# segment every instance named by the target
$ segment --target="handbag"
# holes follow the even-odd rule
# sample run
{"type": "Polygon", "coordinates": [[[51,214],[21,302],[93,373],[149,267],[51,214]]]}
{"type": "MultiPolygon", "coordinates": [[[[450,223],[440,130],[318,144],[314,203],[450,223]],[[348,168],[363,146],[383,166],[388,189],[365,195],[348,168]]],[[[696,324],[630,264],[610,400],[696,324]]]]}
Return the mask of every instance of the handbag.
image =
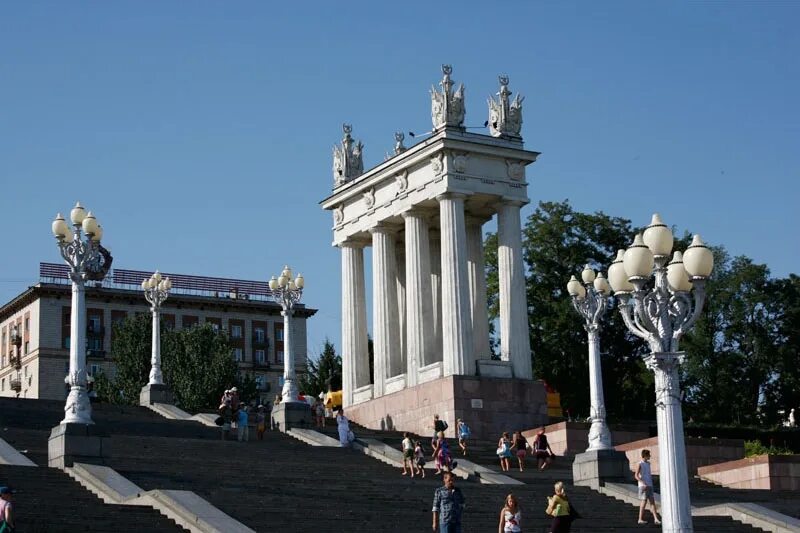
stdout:
{"type": "MultiPolygon", "coordinates": [[[[214,423],[218,426],[222,426],[224,422],[224,420],[222,416],[218,416],[214,421],[214,423]]],[[[1,530],[0,530],[1,533],[3,531],[1,530]]]]}

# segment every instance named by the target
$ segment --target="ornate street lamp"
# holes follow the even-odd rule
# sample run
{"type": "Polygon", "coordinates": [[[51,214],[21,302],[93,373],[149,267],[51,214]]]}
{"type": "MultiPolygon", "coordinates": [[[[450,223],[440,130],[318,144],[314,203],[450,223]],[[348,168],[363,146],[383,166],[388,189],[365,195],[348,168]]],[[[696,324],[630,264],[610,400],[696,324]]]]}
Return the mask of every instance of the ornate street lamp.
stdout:
{"type": "Polygon", "coordinates": [[[298,402],[298,389],[296,381],[295,366],[291,334],[291,321],[294,305],[300,301],[304,285],[304,278],[300,273],[293,281],[290,267],[285,266],[279,277],[272,276],[269,283],[273,298],[281,305],[284,319],[284,382],[281,403],[298,402]]]}
{"type": "Polygon", "coordinates": [[[572,299],[573,306],[584,320],[584,328],[587,332],[589,351],[590,396],[590,411],[591,425],[589,433],[589,446],[586,451],[613,449],[610,432],[606,423],[606,415],[604,400],[599,337],[600,321],[606,310],[611,290],[608,282],[602,273],[597,274],[587,264],[581,274],[583,284],[573,275],[567,285],[567,289],[572,299]]]}
{"type": "Polygon", "coordinates": [[[72,231],[60,212],[52,223],[52,230],[55,237],[62,257],[70,268],[69,275],[72,285],[69,368],[69,372],[65,379],[70,388],[65,407],[65,417],[60,424],[93,424],[87,388],[86,355],[86,327],[85,286],[86,280],[102,281],[111,265],[111,256],[100,244],[103,231],[93,214],[77,203],[70,213],[72,231]]]}
{"type": "Polygon", "coordinates": [[[19,328],[17,324],[13,324],[11,331],[10,342],[15,348],[15,356],[12,352],[10,359],[13,366],[16,372],[16,377],[10,380],[10,387],[15,393],[18,399],[22,388],[21,369],[22,351],[21,353],[22,337],[19,332],[19,328]]]}
{"type": "Polygon", "coordinates": [[[161,364],[160,339],[160,311],[162,303],[168,298],[172,283],[169,278],[163,278],[158,270],[148,279],[144,279],[141,285],[146,299],[151,305],[152,317],[152,335],[151,366],[148,385],[164,385],[161,364]]]}
{"type": "Polygon", "coordinates": [[[693,532],[683,427],[678,367],[684,361],[685,353],[678,351],[680,338],[691,328],[701,312],[705,298],[705,282],[713,269],[713,254],[703,243],[699,235],[694,235],[692,243],[682,255],[678,250],[669,260],[674,241],[671,230],[661,220],[658,214],[654,214],[651,223],[642,234],[637,234],[632,245],[626,251],[620,250],[608,270],[610,284],[621,303],[619,308],[627,328],[635,335],[647,341],[650,351],[644,362],[655,373],[655,385],[657,416],[663,532],[693,532]]]}

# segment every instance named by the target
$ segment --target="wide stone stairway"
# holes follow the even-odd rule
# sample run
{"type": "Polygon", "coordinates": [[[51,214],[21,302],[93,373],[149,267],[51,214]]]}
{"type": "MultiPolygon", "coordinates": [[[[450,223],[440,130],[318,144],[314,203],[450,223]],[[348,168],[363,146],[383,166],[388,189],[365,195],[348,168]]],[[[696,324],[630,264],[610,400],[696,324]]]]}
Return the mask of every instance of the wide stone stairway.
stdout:
{"type": "MultiPolygon", "coordinates": [[[[309,446],[285,434],[267,431],[264,441],[257,441],[251,428],[251,442],[220,441],[220,431],[196,423],[169,421],[144,408],[97,405],[92,418],[112,436],[113,455],[106,464],[144,489],[189,489],[253,530],[297,532],[430,531],[432,494],[442,481],[430,471],[425,480],[401,476],[399,470],[351,449],[309,446]]],[[[573,532],[619,532],[648,530],[659,531],[655,526],[637,526],[635,508],[584,487],[572,487],[569,464],[556,462],[550,471],[508,472],[526,485],[485,485],[472,480],[457,480],[467,499],[463,528],[465,532],[496,531],[499,511],[509,491],[521,498],[525,532],[547,532],[550,519],[543,513],[555,479],[566,481],[571,500],[584,518],[574,523],[573,532]]],[[[160,527],[177,527],[151,509],[153,519],[103,503],[59,471],[46,468],[0,467],[0,481],[23,489],[17,497],[21,524],[27,524],[24,531],[34,531],[26,521],[43,516],[90,513],[96,526],[48,529],[47,523],[41,531],[105,531],[109,523],[93,510],[98,507],[139,530],[161,531],[160,527]],[[29,507],[29,503],[47,501],[53,510],[39,503],[29,507]]],[[[0,436],[39,465],[46,465],[46,443],[50,429],[63,417],[63,403],[34,400],[0,399],[0,436]]],[[[695,517],[696,532],[741,532],[758,530],[724,517],[695,517]]],[[[493,442],[478,442],[468,459],[497,468],[493,442]]],[[[400,432],[376,432],[355,427],[358,438],[378,437],[399,448],[400,432]]],[[[429,454],[430,436],[422,439],[429,454]]],[[[453,442],[454,455],[458,456],[457,445],[453,442]]],[[[334,435],[332,422],[327,432],[334,435]]]]}

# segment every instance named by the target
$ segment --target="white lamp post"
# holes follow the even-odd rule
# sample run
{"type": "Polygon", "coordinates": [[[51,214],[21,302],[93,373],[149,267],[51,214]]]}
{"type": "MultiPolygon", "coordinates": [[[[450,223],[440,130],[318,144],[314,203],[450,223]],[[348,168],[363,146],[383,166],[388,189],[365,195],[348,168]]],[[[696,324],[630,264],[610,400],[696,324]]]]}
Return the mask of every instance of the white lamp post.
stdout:
{"type": "Polygon", "coordinates": [[[152,334],[151,367],[149,375],[149,385],[164,385],[161,364],[160,339],[160,311],[162,303],[168,298],[172,283],[169,278],[162,278],[162,275],[157,271],[148,279],[144,279],[141,285],[146,299],[151,305],[152,317],[152,334]]]}
{"type": "Polygon", "coordinates": [[[70,278],[72,282],[72,292],[70,338],[69,372],[64,381],[71,386],[65,408],[65,417],[60,424],[93,424],[89,399],[87,392],[86,351],[86,313],[84,284],[87,279],[100,280],[104,278],[110,264],[104,261],[104,255],[101,251],[100,242],[103,232],[101,227],[91,212],[87,212],[78,202],[69,214],[73,227],[71,231],[60,212],[52,223],[52,230],[57,240],[61,255],[70,268],[70,278]]]}
{"type": "Polygon", "coordinates": [[[620,250],[609,269],[609,281],[621,303],[619,307],[626,325],[633,334],[647,341],[651,352],[645,358],[646,365],[654,372],[656,397],[663,532],[693,532],[683,427],[678,367],[686,355],[678,350],[679,340],[692,326],[701,312],[705,298],[705,282],[713,269],[713,255],[697,234],[684,254],[676,251],[670,260],[673,243],[672,232],[661,220],[658,214],[654,214],[651,223],[642,234],[637,234],[631,247],[624,251],[620,250]],[[652,276],[652,287],[647,286],[652,276]]]}
{"type": "Polygon", "coordinates": [[[291,332],[291,322],[294,304],[300,301],[304,285],[304,278],[299,273],[293,281],[291,268],[285,266],[280,276],[270,278],[269,285],[273,297],[281,306],[284,319],[284,381],[281,403],[298,402],[298,389],[296,381],[294,357],[291,332]]]}
{"type": "Polygon", "coordinates": [[[586,451],[613,449],[610,433],[606,422],[600,354],[600,344],[599,339],[600,321],[607,308],[607,304],[610,293],[610,285],[602,273],[597,274],[587,264],[581,274],[583,285],[573,275],[567,285],[567,289],[572,299],[573,306],[584,320],[584,327],[588,334],[589,357],[590,391],[590,409],[591,425],[589,433],[589,446],[586,451]]]}

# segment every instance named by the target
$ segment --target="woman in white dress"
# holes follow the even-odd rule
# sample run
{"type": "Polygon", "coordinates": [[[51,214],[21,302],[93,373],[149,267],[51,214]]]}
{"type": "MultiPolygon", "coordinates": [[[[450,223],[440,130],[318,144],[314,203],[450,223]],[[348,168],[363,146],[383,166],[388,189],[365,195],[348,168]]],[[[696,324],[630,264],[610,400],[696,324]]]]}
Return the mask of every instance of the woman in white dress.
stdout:
{"type": "Polygon", "coordinates": [[[349,422],[343,412],[343,409],[339,408],[336,418],[338,432],[339,436],[339,440],[342,447],[346,447],[349,446],[351,441],[350,437],[351,431],[350,433],[349,422]]]}

